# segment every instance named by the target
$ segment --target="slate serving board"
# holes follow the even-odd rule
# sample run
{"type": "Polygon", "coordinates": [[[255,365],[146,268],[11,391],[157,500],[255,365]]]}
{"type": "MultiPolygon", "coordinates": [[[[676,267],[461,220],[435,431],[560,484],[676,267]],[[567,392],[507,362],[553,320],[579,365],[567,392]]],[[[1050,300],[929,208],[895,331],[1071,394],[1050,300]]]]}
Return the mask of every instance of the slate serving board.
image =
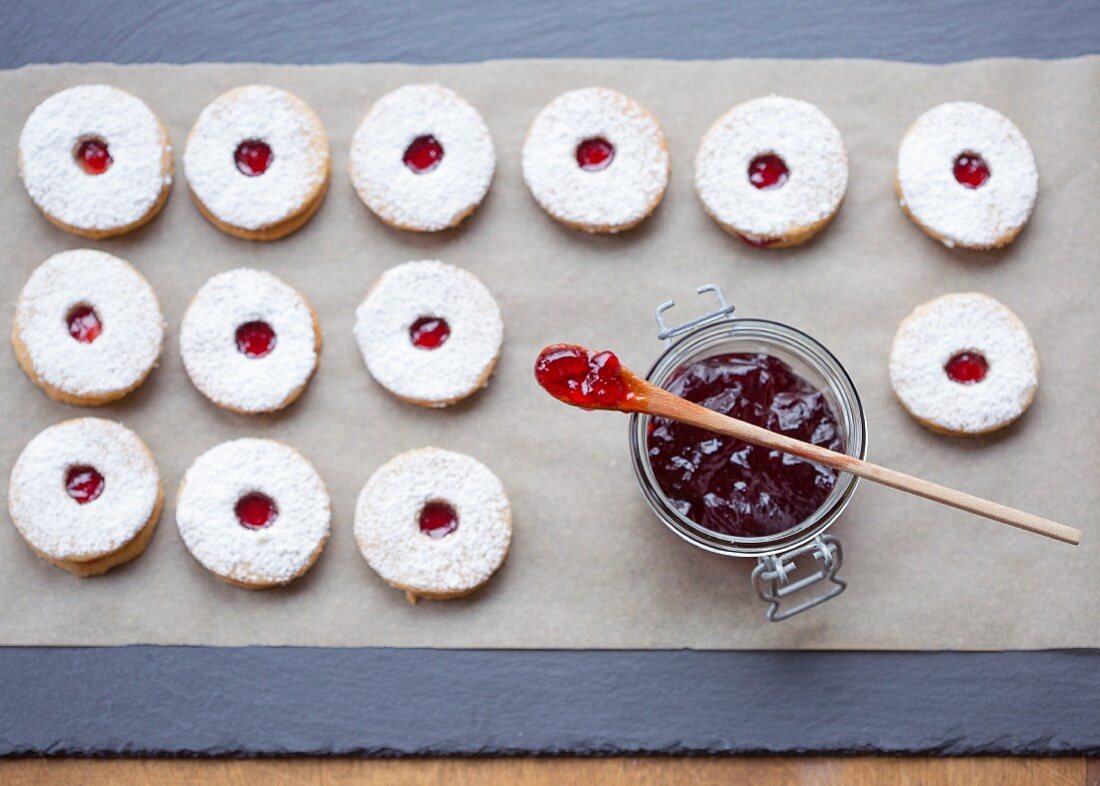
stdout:
{"type": "MultiPolygon", "coordinates": [[[[693,752],[1100,753],[1100,652],[1093,650],[986,653],[829,652],[536,651],[155,647],[0,649],[0,754],[229,755],[356,753],[368,755],[693,752]]],[[[1100,40],[1100,4],[1085,0],[1040,5],[1028,0],[952,0],[899,4],[869,0],[663,3],[658,0],[541,3],[497,0],[475,4],[422,3],[283,2],[268,0],[176,2],[127,0],[96,4],[64,1],[10,5],[0,30],[0,68],[35,62],[144,62],[259,61],[304,63],[355,61],[456,62],[508,57],[865,57],[938,62],[993,56],[1060,57],[1094,53],[1100,40]]]]}

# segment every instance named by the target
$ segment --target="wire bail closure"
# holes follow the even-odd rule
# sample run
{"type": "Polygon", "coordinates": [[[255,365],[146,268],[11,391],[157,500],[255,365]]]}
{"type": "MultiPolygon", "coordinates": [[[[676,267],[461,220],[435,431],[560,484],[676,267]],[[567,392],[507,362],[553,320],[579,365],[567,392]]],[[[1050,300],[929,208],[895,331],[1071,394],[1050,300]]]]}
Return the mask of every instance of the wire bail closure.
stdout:
{"type": "Polygon", "coordinates": [[[713,311],[669,328],[664,319],[664,314],[676,305],[674,300],[669,300],[662,303],[655,308],[655,318],[659,328],[657,339],[665,342],[666,346],[671,344],[674,338],[702,325],[725,318],[733,314],[735,306],[729,303],[719,286],[712,284],[699,286],[696,290],[697,294],[702,295],[708,292],[714,292],[719,303],[719,308],[713,311]]]}

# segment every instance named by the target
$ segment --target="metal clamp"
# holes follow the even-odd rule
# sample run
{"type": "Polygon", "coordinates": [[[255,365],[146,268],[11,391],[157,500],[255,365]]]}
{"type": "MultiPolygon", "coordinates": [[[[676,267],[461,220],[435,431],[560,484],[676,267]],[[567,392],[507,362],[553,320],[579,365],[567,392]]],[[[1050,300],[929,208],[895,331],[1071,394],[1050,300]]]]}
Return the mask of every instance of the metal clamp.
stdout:
{"type": "Polygon", "coordinates": [[[712,312],[669,328],[664,320],[664,313],[675,306],[675,301],[670,300],[660,304],[655,311],[655,318],[659,327],[658,339],[665,341],[666,345],[671,344],[674,338],[703,324],[727,317],[733,313],[735,307],[729,303],[718,285],[709,284],[698,287],[696,292],[701,295],[711,291],[716,294],[720,307],[712,312]]]}
{"type": "Polygon", "coordinates": [[[840,541],[831,535],[825,534],[818,536],[804,546],[780,555],[761,557],[752,574],[753,585],[760,599],[770,604],[767,614],[769,620],[775,622],[781,621],[814,607],[842,593],[848,584],[836,576],[842,564],[843,553],[840,541]],[[827,581],[832,584],[827,591],[780,611],[781,602],[793,594],[822,581],[827,581]],[[822,564],[813,572],[792,581],[789,575],[796,569],[795,558],[810,553],[822,564]]]}

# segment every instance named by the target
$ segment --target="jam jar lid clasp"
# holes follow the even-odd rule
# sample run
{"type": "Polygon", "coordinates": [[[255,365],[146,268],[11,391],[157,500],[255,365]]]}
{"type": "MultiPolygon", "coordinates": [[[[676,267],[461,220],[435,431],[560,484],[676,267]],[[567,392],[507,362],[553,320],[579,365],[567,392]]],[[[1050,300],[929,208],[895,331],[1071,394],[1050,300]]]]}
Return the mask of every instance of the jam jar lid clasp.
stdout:
{"type": "Polygon", "coordinates": [[[779,622],[814,607],[842,593],[846,589],[847,583],[836,576],[843,562],[843,553],[840,541],[832,535],[822,533],[800,548],[778,555],[760,557],[752,575],[752,582],[759,598],[770,604],[767,614],[768,621],[779,622]],[[781,610],[781,603],[795,593],[823,581],[831,583],[823,592],[781,610]],[[796,567],[795,557],[810,554],[821,564],[801,577],[795,578],[790,575],[796,567]]]}
{"type": "Polygon", "coordinates": [[[714,291],[720,306],[713,311],[670,328],[665,322],[663,314],[675,306],[675,301],[669,300],[658,305],[655,311],[655,318],[659,327],[658,338],[670,346],[675,338],[700,326],[729,317],[734,311],[735,307],[728,302],[721,289],[716,284],[700,285],[695,291],[700,295],[714,291]]]}

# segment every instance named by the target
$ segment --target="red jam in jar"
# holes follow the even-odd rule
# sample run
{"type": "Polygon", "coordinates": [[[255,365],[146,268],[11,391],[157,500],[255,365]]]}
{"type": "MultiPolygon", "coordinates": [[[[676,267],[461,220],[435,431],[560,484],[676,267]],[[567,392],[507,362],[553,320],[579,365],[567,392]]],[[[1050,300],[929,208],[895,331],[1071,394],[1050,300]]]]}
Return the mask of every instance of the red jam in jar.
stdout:
{"type": "MultiPolygon", "coordinates": [[[[776,535],[799,525],[819,508],[833,490],[837,472],[776,451],[661,418],[650,421],[647,442],[648,458],[659,486],[674,508],[696,523],[716,533],[739,537],[760,537],[776,535]]],[[[837,417],[824,393],[775,356],[760,352],[723,354],[697,360],[677,370],[665,387],[675,394],[714,410],[801,440],[842,452],[846,449],[837,417]]]]}

